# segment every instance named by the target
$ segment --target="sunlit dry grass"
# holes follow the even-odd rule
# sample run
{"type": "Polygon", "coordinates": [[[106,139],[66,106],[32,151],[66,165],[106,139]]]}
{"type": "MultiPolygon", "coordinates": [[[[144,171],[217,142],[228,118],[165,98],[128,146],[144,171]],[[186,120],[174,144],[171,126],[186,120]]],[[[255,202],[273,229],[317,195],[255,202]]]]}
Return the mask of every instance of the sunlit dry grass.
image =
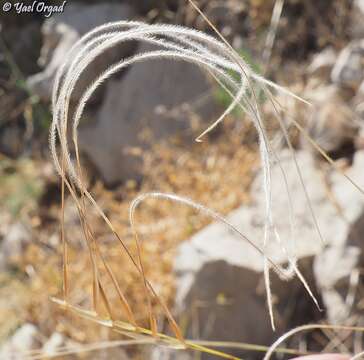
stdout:
{"type": "MultiPolygon", "coordinates": [[[[192,341],[186,340],[169,310],[173,297],[172,263],[174,250],[178,244],[210,221],[196,211],[221,219],[221,215],[214,215],[211,208],[223,214],[248,200],[247,191],[255,171],[261,166],[263,173],[263,187],[266,201],[263,248],[253,245],[262,254],[269,314],[274,328],[269,272],[273,268],[285,280],[297,275],[318,307],[309,286],[297,268],[295,254],[287,252],[274,225],[274,215],[271,210],[271,188],[270,169],[273,162],[280,162],[272,146],[262,117],[258,97],[263,92],[275,110],[276,119],[295,160],[294,151],[287,134],[287,125],[282,120],[279,106],[270,90],[279,91],[297,97],[254,73],[221,36],[209,21],[205,19],[216,31],[219,40],[189,29],[173,26],[123,22],[105,25],[88,34],[77,44],[69,61],[60,71],[56,81],[53,99],[54,118],[51,129],[51,148],[56,168],[62,179],[61,238],[63,261],[63,276],[55,275],[53,269],[60,266],[58,257],[49,257],[46,249],[29,247],[27,255],[41,265],[32,283],[35,300],[32,304],[35,316],[50,325],[56,319],[61,330],[70,329],[65,322],[71,313],[123,335],[162,343],[171,347],[183,347],[232,359],[236,358],[192,341]],[[84,108],[93,91],[113,74],[132,63],[157,58],[189,61],[205,69],[232,98],[232,102],[217,121],[196,137],[197,141],[206,140],[204,144],[197,144],[189,148],[189,152],[182,146],[174,145],[174,151],[169,151],[171,145],[162,144],[154,147],[155,152],[145,158],[147,177],[139,192],[132,181],[118,193],[107,191],[97,184],[92,189],[92,196],[86,184],[77,145],[77,129],[84,108]],[[128,40],[140,40],[160,45],[161,50],[136,55],[111,66],[106,72],[97,75],[94,83],[85,92],[75,112],[71,113],[69,106],[70,96],[81,73],[96,56],[112,45],[128,40]],[[222,134],[217,142],[209,144],[205,136],[228,116],[237,105],[247,114],[243,120],[251,125],[229,134],[228,142],[222,134]],[[272,263],[265,253],[266,242],[273,240],[286,253],[289,266],[286,270],[272,263]],[[154,192],[157,186],[159,192],[171,193],[143,203],[137,211],[128,205],[138,194],[154,192]],[[45,298],[44,288],[49,296],[55,294],[54,302],[61,307],[50,312],[42,311],[45,298]],[[257,146],[241,146],[241,140],[252,128],[256,130],[257,146]],[[68,128],[72,128],[75,164],[71,159],[68,135],[68,128]],[[76,210],[75,217],[67,219],[73,201],[76,210]],[[239,74],[239,82],[229,75],[229,70],[239,74]],[[170,205],[166,199],[183,203],[170,205]],[[174,337],[165,334],[169,330],[174,337]],[[130,227],[129,218],[135,227],[130,227]],[[67,123],[73,119],[73,126],[67,123]]],[[[90,325],[89,330],[80,332],[79,341],[99,339],[99,330],[90,325]]],[[[266,353],[267,360],[285,337],[283,337],[266,353]]],[[[312,145],[335,167],[335,163],[311,141],[312,145]]],[[[305,130],[293,118],[292,123],[305,135],[305,130]]],[[[295,237],[294,219],[291,219],[292,242],[295,237]]],[[[77,325],[72,328],[72,337],[77,339],[77,325]]],[[[311,212],[319,234],[319,229],[313,211],[311,212]]],[[[298,164],[296,163],[297,174],[302,180],[298,164]]],[[[203,18],[203,13],[190,1],[203,18]]],[[[291,198],[286,185],[289,202],[291,198]]],[[[241,240],[247,240],[242,233],[241,240]]],[[[326,327],[318,324],[316,328],[326,327]]]]}

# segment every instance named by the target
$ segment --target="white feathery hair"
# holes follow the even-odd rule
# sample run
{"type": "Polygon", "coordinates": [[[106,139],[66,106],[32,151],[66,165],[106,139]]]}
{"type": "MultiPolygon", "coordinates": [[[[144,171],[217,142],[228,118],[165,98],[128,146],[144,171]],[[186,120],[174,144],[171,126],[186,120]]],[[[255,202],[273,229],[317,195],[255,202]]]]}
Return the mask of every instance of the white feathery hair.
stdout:
{"type": "MultiPolygon", "coordinates": [[[[85,90],[78,103],[72,117],[72,139],[78,159],[78,128],[84,109],[92,95],[100,85],[117,72],[133,64],[155,59],[168,59],[192,63],[210,74],[233,99],[218,119],[207,128],[196,140],[201,141],[201,137],[216,126],[238,106],[244,110],[257,131],[263,172],[263,189],[265,197],[265,212],[263,249],[259,248],[250,240],[238,231],[239,236],[253,246],[262,254],[269,312],[273,329],[274,325],[269,275],[269,269],[274,268],[282,278],[289,279],[297,275],[317,305],[317,302],[297,267],[295,254],[285,248],[275,227],[272,207],[271,168],[273,161],[279,163],[279,158],[271,147],[261,114],[257,94],[263,92],[272,100],[271,90],[279,91],[302,100],[287,90],[256,74],[244,60],[237,56],[236,52],[223,42],[202,32],[180,26],[159,24],[152,25],[133,21],[120,21],[99,26],[81,38],[71,49],[66,60],[56,75],[52,96],[53,118],[50,131],[50,147],[56,169],[69,188],[76,187],[91,203],[106,222],[113,229],[111,224],[83,183],[80,174],[73,163],[67,137],[71,95],[81,75],[93,61],[97,57],[113,47],[129,41],[138,41],[158,46],[157,50],[152,49],[123,59],[111,65],[100,74],[95,74],[95,78],[91,85],[85,90]],[[266,254],[266,247],[272,236],[287,256],[289,265],[287,269],[274,264],[266,254]],[[60,152],[56,149],[59,142],[60,152]],[[232,74],[238,75],[238,81],[232,74]]],[[[139,196],[132,204],[130,210],[131,227],[135,227],[133,214],[138,204],[149,197],[162,198],[179,202],[197,209],[218,220],[237,231],[226,219],[204,206],[174,194],[151,193],[139,196]]],[[[289,198],[291,218],[291,241],[294,241],[294,223],[291,198],[286,180],[285,187],[289,198]]],[[[287,129],[280,118],[279,123],[289,144],[287,129]]],[[[284,171],[280,165],[284,177],[284,171]]]]}

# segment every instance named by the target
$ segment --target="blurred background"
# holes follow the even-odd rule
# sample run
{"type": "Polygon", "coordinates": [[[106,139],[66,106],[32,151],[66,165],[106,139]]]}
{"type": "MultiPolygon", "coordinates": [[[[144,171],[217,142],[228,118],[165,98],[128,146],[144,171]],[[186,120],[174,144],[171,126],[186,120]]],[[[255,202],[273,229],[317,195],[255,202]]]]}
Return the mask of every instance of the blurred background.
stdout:
{"type": "MultiPolygon", "coordinates": [[[[299,324],[327,322],[355,326],[363,325],[364,290],[361,275],[364,222],[364,196],[328,165],[293,123],[294,118],[333,160],[336,168],[349,174],[359,185],[364,186],[364,139],[363,135],[364,95],[364,0],[195,0],[198,6],[253,70],[311,102],[308,106],[283,93],[276,96],[303,171],[303,175],[322,234],[328,242],[325,248],[320,247],[314,223],[296,174],[292,175],[293,159],[286,160],[285,166],[296,209],[299,266],[325,311],[319,312],[299,281],[283,282],[273,275],[272,280],[277,332],[271,330],[265,296],[261,257],[239,241],[225,228],[193,209],[162,200],[149,200],[137,210],[138,231],[142,239],[146,274],[176,316],[187,338],[269,345],[282,333],[299,324]]],[[[0,359],[30,359],[54,356],[62,347],[76,353],[63,358],[110,359],[209,359],[213,357],[189,352],[143,346],[110,347],[122,336],[63,310],[49,300],[51,296],[62,296],[62,250],[60,234],[61,184],[52,163],[48,143],[52,89],[55,75],[73,44],[85,33],[97,26],[110,21],[127,20],[184,25],[217,36],[187,0],[47,1],[54,13],[26,10],[34,1],[2,1],[0,12],[0,320],[0,359]],[[79,351],[87,343],[103,349],[84,352],[79,351]],[[35,358],[31,350],[43,350],[35,358]]],[[[261,176],[258,137],[248,118],[237,109],[199,144],[193,140],[221,114],[231,98],[199,69],[191,65],[163,60],[135,65],[114,76],[93,95],[81,122],[79,140],[88,187],[132,252],[136,251],[128,217],[130,201],[143,192],[160,191],[186,196],[228,217],[231,222],[254,239],[261,238],[264,207],[258,182],[261,176]]],[[[75,205],[67,194],[65,204],[66,238],[70,245],[70,299],[73,304],[89,309],[91,303],[92,277],[89,255],[75,205]]],[[[142,282],[106,226],[90,207],[90,219],[103,252],[126,294],[139,323],[148,327],[148,315],[142,282]]],[[[299,351],[359,352],[364,345],[361,335],[351,331],[317,330],[294,337],[284,345],[299,351]]],[[[147,49],[143,44],[129,43],[111,50],[92,63],[72,94],[71,104],[75,105],[91,80],[111,63],[147,49]]],[[[287,159],[287,147],[277,124],[275,109],[269,101],[261,99],[262,112],[274,147],[287,159]]],[[[280,229],[288,238],[287,201],[281,180],[274,183],[274,202],[280,229]]],[[[262,353],[244,348],[224,350],[247,359],[262,359],[262,353]]],[[[161,331],[169,331],[162,310],[153,302],[161,331]]],[[[118,317],[124,318],[116,296],[111,290],[109,296],[118,317]]],[[[277,354],[280,360],[294,355],[277,354]]]]}

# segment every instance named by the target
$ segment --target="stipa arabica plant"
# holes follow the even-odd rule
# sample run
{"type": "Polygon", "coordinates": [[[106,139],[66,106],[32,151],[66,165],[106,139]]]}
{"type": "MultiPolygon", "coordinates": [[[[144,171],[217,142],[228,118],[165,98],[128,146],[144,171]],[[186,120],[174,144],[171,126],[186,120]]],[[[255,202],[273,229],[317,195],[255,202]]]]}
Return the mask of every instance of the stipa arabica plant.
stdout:
{"type": "MultiPolygon", "coordinates": [[[[63,227],[64,213],[62,213],[63,271],[64,282],[63,289],[63,299],[55,301],[80,315],[112,328],[117,331],[132,337],[153,336],[169,345],[182,346],[228,358],[235,357],[209,349],[190,341],[185,340],[176,322],[164,302],[159,296],[145,274],[142,255],[133,215],[139,203],[150,197],[161,198],[178,202],[202,212],[229,227],[244,240],[261,253],[264,264],[264,271],[268,306],[273,329],[274,324],[270,286],[270,269],[275,270],[282,279],[290,279],[295,276],[299,278],[316,304],[318,305],[307,283],[298,269],[294,251],[295,227],[292,208],[292,201],[287,182],[284,183],[291,212],[291,243],[288,247],[281,239],[275,224],[272,208],[271,166],[275,162],[280,166],[279,159],[270,142],[259,106],[259,94],[263,93],[278,108],[271,91],[284,92],[295,97],[295,95],[256,74],[242,58],[225,42],[195,30],[184,27],[160,24],[150,25],[144,23],[122,21],[101,26],[82,37],[73,47],[56,77],[53,93],[53,119],[50,132],[50,146],[56,168],[62,180],[62,206],[63,210],[65,190],[69,191],[77,207],[81,224],[88,247],[92,266],[93,282],[93,311],[84,310],[70,304],[68,294],[69,290],[68,249],[63,227]],[[231,97],[231,102],[218,119],[207,128],[196,140],[200,140],[238,106],[247,114],[246,119],[252,122],[258,135],[262,167],[265,202],[263,245],[259,246],[235,228],[222,216],[194,201],[174,194],[150,193],[139,196],[130,206],[130,222],[135,235],[136,246],[138,251],[135,257],[86,187],[83,179],[77,139],[78,135],[78,128],[84,109],[92,95],[103,82],[118,72],[133,64],[157,59],[169,59],[173,61],[185,61],[195,65],[208,73],[231,97]],[[87,204],[91,204],[120,243],[122,251],[126,254],[138,273],[144,289],[149,308],[150,328],[146,329],[139,326],[129,303],[112,270],[102,254],[86,209],[87,204]],[[155,45],[151,50],[136,54],[112,64],[102,74],[95,74],[94,82],[84,91],[74,111],[70,110],[70,99],[80,77],[92,62],[106,51],[116,46],[131,41],[136,41],[155,45]],[[115,318],[100,275],[104,271],[112,282],[118,295],[127,320],[121,321],[115,318]],[[153,300],[160,304],[167,318],[175,338],[159,333],[156,318],[151,305],[153,300]],[[275,241],[280,250],[287,256],[288,268],[284,268],[274,263],[267,254],[266,248],[269,241],[275,241]],[[107,309],[108,317],[103,319],[98,312],[100,302],[107,309]],[[68,143],[69,130],[71,131],[73,146],[68,143]]],[[[277,110],[277,119],[294,157],[294,151],[289,141],[287,129],[277,110]]],[[[285,176],[282,166],[280,167],[284,180],[285,176]]],[[[300,172],[296,162],[299,177],[300,172]]]]}

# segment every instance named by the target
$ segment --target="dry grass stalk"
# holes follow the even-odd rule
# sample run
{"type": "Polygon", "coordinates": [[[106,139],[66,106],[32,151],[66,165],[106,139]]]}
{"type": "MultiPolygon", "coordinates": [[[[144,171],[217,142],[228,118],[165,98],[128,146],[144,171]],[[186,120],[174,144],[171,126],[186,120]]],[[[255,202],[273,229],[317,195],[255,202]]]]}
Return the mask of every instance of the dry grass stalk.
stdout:
{"type": "MultiPolygon", "coordinates": [[[[231,47],[206,17],[205,19],[221,38],[219,40],[195,30],[169,25],[150,25],[138,22],[129,22],[125,21],[106,24],[95,29],[80,39],[71,50],[67,59],[57,74],[53,94],[53,119],[50,135],[50,144],[55,166],[62,180],[62,236],[64,265],[63,278],[63,300],[54,300],[59,304],[80,315],[130,337],[144,336],[157,338],[170,346],[181,346],[231,359],[237,358],[185,340],[174,318],[145,275],[141,246],[135,226],[134,213],[138,204],[147,197],[157,197],[179,202],[192,207],[224,223],[238,233],[243,241],[247,241],[262,254],[269,310],[273,329],[274,324],[269,275],[270,269],[275,269],[282,278],[289,279],[296,275],[302,282],[313,299],[318,304],[308,285],[297,267],[295,254],[285,248],[275,227],[271,201],[271,167],[274,160],[279,164],[279,158],[272,147],[262,119],[257,93],[264,93],[274,106],[278,106],[270,90],[279,91],[295,96],[288,91],[254,73],[250,68],[231,47]],[[197,138],[198,142],[238,106],[244,110],[258,133],[263,172],[263,186],[266,204],[263,248],[259,248],[254,242],[236,230],[220,215],[207,208],[188,199],[173,194],[151,193],[139,197],[132,203],[130,211],[130,222],[135,235],[137,258],[133,256],[128,247],[84,184],[77,140],[77,131],[85,106],[92,95],[101,84],[117,72],[134,63],[161,58],[191,62],[212,75],[216,80],[232,97],[232,102],[218,119],[197,138]],[[87,203],[93,207],[119,242],[122,250],[136,270],[143,284],[149,310],[150,330],[138,326],[129,303],[102,254],[90,222],[87,218],[87,203]],[[69,285],[67,245],[64,229],[64,200],[66,187],[76,204],[84,234],[89,250],[93,276],[93,311],[87,311],[71,305],[68,300],[69,285]],[[97,74],[95,80],[82,96],[75,111],[71,114],[69,108],[71,95],[81,74],[94,59],[108,49],[126,41],[140,41],[159,46],[161,50],[154,50],[132,56],[114,64],[101,74],[97,74]],[[124,310],[128,322],[122,322],[114,318],[100,275],[102,269],[98,264],[99,260],[114,286],[124,310]],[[272,262],[265,252],[267,243],[273,238],[287,257],[289,264],[288,269],[283,269],[272,262]],[[159,333],[156,318],[151,305],[152,298],[160,304],[168,321],[175,338],[159,333]],[[72,138],[76,163],[73,163],[67,137],[70,119],[72,123],[72,138]],[[101,303],[109,314],[107,319],[101,318],[98,311],[101,303]],[[240,81],[236,81],[231,72],[238,76],[240,81]]],[[[277,120],[294,155],[294,151],[289,139],[286,128],[277,109],[277,120]]],[[[295,241],[295,221],[291,217],[291,242],[295,241]]],[[[287,182],[285,185],[290,205],[291,199],[287,182]]],[[[297,171],[304,187],[298,164],[296,163],[297,171]]],[[[188,1],[204,16],[192,0],[188,1]]],[[[293,122],[300,130],[304,131],[297,122],[293,122]]],[[[312,218],[316,220],[312,210],[312,218]]]]}

